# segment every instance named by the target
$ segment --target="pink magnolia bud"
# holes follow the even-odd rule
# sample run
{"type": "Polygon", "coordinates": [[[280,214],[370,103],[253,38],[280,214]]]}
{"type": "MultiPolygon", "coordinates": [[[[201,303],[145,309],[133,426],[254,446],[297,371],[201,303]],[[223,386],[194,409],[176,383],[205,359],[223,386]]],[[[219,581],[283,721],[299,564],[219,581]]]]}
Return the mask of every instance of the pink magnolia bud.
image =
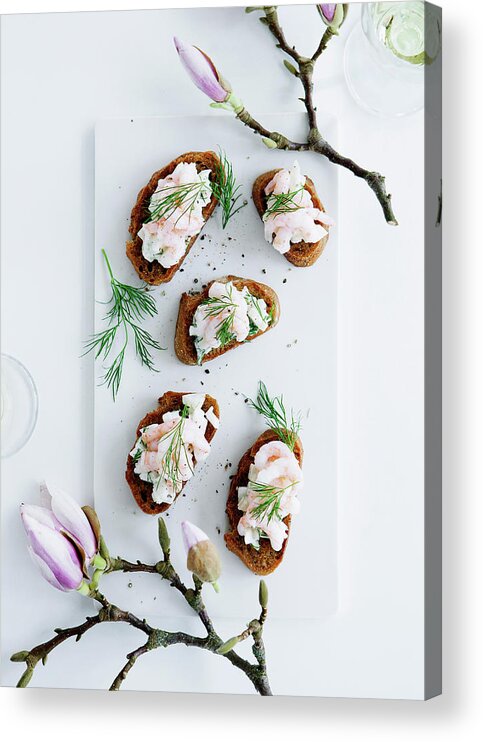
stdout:
{"type": "Polygon", "coordinates": [[[334,31],[337,32],[345,20],[348,10],[348,4],[318,4],[317,7],[319,13],[324,23],[334,31]]]}
{"type": "Polygon", "coordinates": [[[187,554],[187,568],[203,582],[207,582],[212,583],[216,589],[216,582],[219,578],[221,573],[221,561],[215,546],[201,529],[187,521],[183,521],[181,525],[184,543],[187,554]]]}
{"type": "Polygon", "coordinates": [[[174,43],[181,61],[188,74],[195,85],[206,95],[214,101],[218,103],[222,103],[226,101],[231,91],[231,87],[221,76],[209,56],[197,47],[185,44],[174,36],[174,43]]]}
{"type": "Polygon", "coordinates": [[[45,509],[49,510],[61,526],[61,530],[65,530],[80,547],[86,556],[86,562],[89,563],[94,559],[98,549],[98,536],[94,531],[90,521],[81,507],[71,496],[59,489],[48,485],[44,482],[40,485],[41,501],[45,509]]]}
{"type": "Polygon", "coordinates": [[[65,591],[76,590],[80,588],[83,582],[82,560],[80,554],[70,539],[60,531],[58,521],[47,509],[35,506],[22,505],[20,509],[22,520],[28,539],[28,550],[33,560],[38,566],[43,576],[51,585],[60,590],[65,591]]]}

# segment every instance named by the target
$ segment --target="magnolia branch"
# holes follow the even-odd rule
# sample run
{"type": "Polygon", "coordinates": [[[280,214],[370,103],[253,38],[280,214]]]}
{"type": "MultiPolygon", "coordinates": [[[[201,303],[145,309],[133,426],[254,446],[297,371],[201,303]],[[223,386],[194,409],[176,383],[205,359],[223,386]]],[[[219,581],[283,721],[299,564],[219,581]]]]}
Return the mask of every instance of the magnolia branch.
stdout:
{"type": "Polygon", "coordinates": [[[398,224],[392,208],[391,195],[387,192],[384,176],[377,172],[363,168],[351,159],[340,154],[325,140],[318,127],[317,111],[313,101],[313,75],[315,64],[327,46],[330,40],[337,32],[328,27],[322,37],[317,49],[311,57],[303,57],[287,40],[279,20],[276,6],[263,6],[259,8],[248,8],[247,11],[258,10],[263,12],[261,20],[275,38],[277,47],[292,59],[296,66],[285,59],[284,63],[289,72],[299,79],[303,87],[304,93],[303,102],[307,113],[309,129],[306,142],[295,142],[278,132],[271,132],[259,122],[242,106],[234,112],[244,124],[263,137],[267,146],[290,151],[311,151],[319,153],[331,162],[348,170],[355,176],[365,181],[374,193],[381,206],[387,224],[394,225],[398,224]]]}
{"type": "Polygon", "coordinates": [[[138,561],[134,563],[119,557],[109,560],[104,574],[119,571],[128,573],[144,572],[154,574],[165,580],[180,593],[191,608],[198,616],[206,632],[205,636],[200,637],[182,632],[169,632],[162,629],[152,627],[143,619],[110,603],[102,593],[96,590],[91,595],[101,606],[97,615],[86,618],[85,622],[74,627],[55,630],[55,637],[27,651],[18,652],[11,657],[12,662],[26,662],[26,668],[16,687],[27,687],[38,663],[45,664],[50,653],[67,640],[74,637],[78,642],[87,631],[102,623],[125,622],[148,637],[144,644],[128,654],[125,663],[111,684],[110,690],[119,690],[122,684],[138,659],[149,651],[178,644],[200,648],[222,656],[245,674],[260,695],[272,695],[268,679],[265,654],[262,637],[262,630],[266,615],[266,606],[262,605],[260,617],[249,623],[250,630],[243,632],[237,638],[237,643],[251,636],[254,640],[252,649],[256,662],[249,662],[227,646],[228,642],[222,640],[216,631],[202,598],[202,584],[194,575],[194,588],[187,588],[170,562],[169,547],[163,549],[165,559],[151,566],[138,561]]]}

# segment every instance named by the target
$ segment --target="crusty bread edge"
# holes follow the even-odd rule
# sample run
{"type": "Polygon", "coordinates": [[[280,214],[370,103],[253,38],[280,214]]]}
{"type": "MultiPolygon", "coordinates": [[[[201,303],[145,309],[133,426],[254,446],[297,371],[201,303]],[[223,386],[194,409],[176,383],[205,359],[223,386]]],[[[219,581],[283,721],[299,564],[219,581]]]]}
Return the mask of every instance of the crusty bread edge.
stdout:
{"type": "Polygon", "coordinates": [[[245,286],[255,297],[265,299],[269,312],[273,306],[272,322],[265,330],[257,332],[244,342],[233,340],[225,346],[215,349],[205,355],[200,365],[213,360],[234,348],[238,347],[246,342],[251,342],[261,335],[265,334],[277,325],[280,315],[280,302],[277,294],[270,286],[253,280],[231,275],[212,280],[201,292],[195,294],[183,293],[180,299],[174,342],[175,353],[180,361],[188,365],[197,365],[198,363],[195,345],[189,331],[195,311],[199,305],[208,295],[209,289],[214,282],[226,283],[231,280],[239,291],[245,286]]]}
{"type": "MultiPolygon", "coordinates": [[[[142,511],[150,515],[157,515],[167,510],[174,503],[181,492],[176,495],[173,503],[155,503],[152,498],[152,484],[145,482],[134,472],[135,464],[132,456],[128,452],[125,477],[135,501],[142,511]]],[[[193,392],[179,392],[167,391],[158,399],[158,407],[144,416],[137,426],[136,437],[132,449],[137,441],[141,433],[141,429],[151,424],[160,424],[164,413],[181,409],[183,395],[193,392]]],[[[211,405],[216,416],[220,419],[220,412],[217,400],[205,393],[205,400],[202,408],[205,412],[211,405]]],[[[208,422],[205,436],[209,443],[213,440],[217,429],[208,422]]]]}
{"type": "MultiPolygon", "coordinates": [[[[323,252],[328,240],[329,234],[326,234],[321,240],[316,243],[307,243],[303,241],[298,243],[293,243],[289,251],[283,254],[287,260],[297,267],[308,267],[314,264],[323,252]]],[[[252,194],[253,200],[261,219],[266,211],[267,199],[264,190],[270,181],[281,168],[278,168],[262,174],[258,176],[253,185],[252,194]]],[[[326,211],[318,195],[313,182],[310,178],[306,176],[306,180],[305,189],[309,192],[315,207],[322,211],[326,211]]],[[[323,225],[328,232],[328,225],[323,225]]]]}
{"type": "MultiPolygon", "coordinates": [[[[140,278],[150,285],[158,285],[170,281],[181,266],[201,232],[191,238],[183,255],[175,265],[165,269],[156,261],[150,262],[145,259],[142,253],[142,240],[137,236],[147,214],[147,207],[149,200],[156,189],[159,179],[167,177],[176,167],[180,162],[194,162],[198,165],[202,162],[201,169],[209,169],[213,172],[220,162],[218,156],[212,151],[204,152],[190,152],[182,154],[153,174],[148,182],[139,192],[135,203],[132,209],[129,228],[131,239],[126,242],[126,254],[140,278]]],[[[218,202],[213,194],[209,203],[203,208],[204,226],[214,210],[218,202]]]]}
{"type": "MultiPolygon", "coordinates": [[[[277,552],[272,548],[268,539],[261,539],[259,551],[244,543],[243,537],[238,534],[237,527],[242,514],[238,507],[238,487],[248,485],[248,470],[257,452],[263,444],[280,439],[274,430],[265,430],[241,458],[235,475],[231,481],[226,506],[226,511],[231,529],[225,533],[224,538],[227,549],[234,553],[251,571],[258,575],[267,575],[273,572],[281,563],[284,557],[289,538],[291,525],[291,517],[287,516],[284,521],[288,528],[287,538],[285,539],[281,550],[277,552]]],[[[303,447],[301,441],[298,437],[294,449],[294,453],[301,467],[303,462],[303,447]]]]}

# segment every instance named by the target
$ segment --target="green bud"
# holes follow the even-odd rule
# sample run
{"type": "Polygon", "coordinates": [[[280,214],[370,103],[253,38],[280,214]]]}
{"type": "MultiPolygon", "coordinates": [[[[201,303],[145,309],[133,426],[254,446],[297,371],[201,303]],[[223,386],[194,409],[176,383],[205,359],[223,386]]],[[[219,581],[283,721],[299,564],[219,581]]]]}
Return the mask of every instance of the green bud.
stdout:
{"type": "Polygon", "coordinates": [[[33,675],[33,668],[27,668],[21,677],[17,684],[18,689],[19,688],[26,688],[29,683],[33,675]]]}
{"type": "Polygon", "coordinates": [[[259,20],[262,24],[267,25],[268,25],[268,19],[264,16],[262,17],[260,17],[259,20]]]}
{"type": "Polygon", "coordinates": [[[262,141],[265,145],[267,148],[272,149],[277,148],[277,144],[271,139],[270,139],[263,137],[262,136],[262,141]]]}
{"type": "Polygon", "coordinates": [[[239,636],[235,636],[225,642],[217,649],[217,653],[221,655],[226,654],[233,649],[240,640],[239,636]]]}
{"type": "Polygon", "coordinates": [[[266,610],[268,603],[268,589],[266,584],[264,580],[260,580],[259,591],[259,602],[262,609],[266,610]]]}
{"type": "Polygon", "coordinates": [[[168,559],[170,554],[170,539],[166,524],[163,518],[159,516],[158,523],[158,537],[160,546],[164,555],[165,559],[168,559]]]}
{"type": "Polygon", "coordinates": [[[26,661],[29,655],[29,651],[20,651],[15,653],[10,657],[10,661],[15,662],[21,662],[26,661]]]}
{"type": "Polygon", "coordinates": [[[295,76],[298,77],[298,72],[294,65],[291,64],[288,60],[284,59],[283,62],[284,65],[289,72],[295,76]]]}
{"type": "Polygon", "coordinates": [[[99,554],[96,554],[93,559],[91,563],[97,571],[98,570],[99,570],[103,572],[107,567],[107,563],[105,559],[99,554]]]}
{"type": "Polygon", "coordinates": [[[77,590],[80,594],[85,596],[89,596],[90,592],[90,589],[88,584],[84,581],[82,581],[82,582],[78,589],[77,590]]]}
{"type": "Polygon", "coordinates": [[[99,585],[100,579],[104,571],[104,570],[100,569],[96,569],[93,574],[89,587],[90,591],[96,591],[99,585]]]}

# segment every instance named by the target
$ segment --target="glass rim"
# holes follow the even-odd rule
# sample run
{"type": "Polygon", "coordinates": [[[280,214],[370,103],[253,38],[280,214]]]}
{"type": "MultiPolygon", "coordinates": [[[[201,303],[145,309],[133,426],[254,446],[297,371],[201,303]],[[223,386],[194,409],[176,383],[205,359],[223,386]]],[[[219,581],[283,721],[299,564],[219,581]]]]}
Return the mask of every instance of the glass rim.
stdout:
{"type": "MultiPolygon", "coordinates": [[[[38,391],[32,375],[26,366],[17,358],[9,354],[1,351],[1,362],[3,367],[4,360],[15,368],[20,371],[28,389],[33,404],[31,418],[28,425],[17,443],[12,447],[4,450],[0,439],[0,458],[3,459],[9,458],[17,453],[27,444],[31,437],[36,426],[38,418],[39,404],[38,391]]],[[[0,367],[0,384],[2,372],[0,367]]],[[[0,437],[3,439],[3,432],[0,437]]]]}

